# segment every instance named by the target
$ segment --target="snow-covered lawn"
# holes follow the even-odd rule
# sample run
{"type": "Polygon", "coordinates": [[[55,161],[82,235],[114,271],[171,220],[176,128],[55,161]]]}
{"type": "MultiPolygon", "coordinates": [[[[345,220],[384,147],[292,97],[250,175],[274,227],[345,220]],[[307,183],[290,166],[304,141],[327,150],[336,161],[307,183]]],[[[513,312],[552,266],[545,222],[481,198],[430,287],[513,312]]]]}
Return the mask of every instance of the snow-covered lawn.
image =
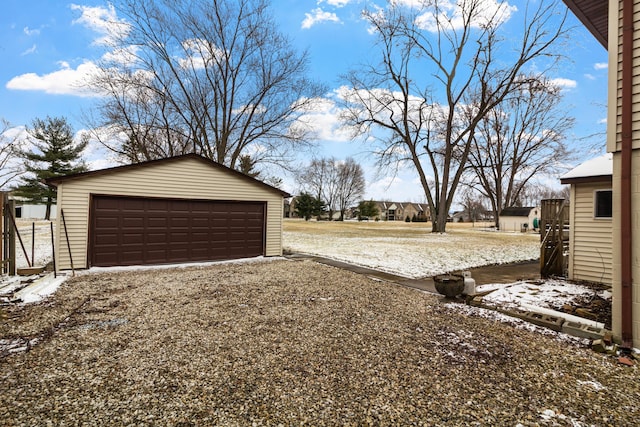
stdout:
{"type": "Polygon", "coordinates": [[[419,278],[486,265],[502,264],[535,259],[539,257],[539,235],[531,233],[505,233],[492,231],[481,224],[447,224],[447,233],[441,234],[431,233],[431,223],[379,222],[324,222],[296,220],[285,220],[283,241],[285,250],[297,253],[312,254],[367,267],[411,278],[419,278]]]}
{"type": "Polygon", "coordinates": [[[27,267],[28,263],[24,253],[26,251],[28,257],[30,262],[35,258],[33,265],[39,266],[43,266],[52,261],[53,257],[51,234],[51,222],[42,220],[26,220],[18,219],[16,223],[20,237],[24,246],[24,252],[17,236],[16,238],[16,265],[18,268],[27,267]]]}

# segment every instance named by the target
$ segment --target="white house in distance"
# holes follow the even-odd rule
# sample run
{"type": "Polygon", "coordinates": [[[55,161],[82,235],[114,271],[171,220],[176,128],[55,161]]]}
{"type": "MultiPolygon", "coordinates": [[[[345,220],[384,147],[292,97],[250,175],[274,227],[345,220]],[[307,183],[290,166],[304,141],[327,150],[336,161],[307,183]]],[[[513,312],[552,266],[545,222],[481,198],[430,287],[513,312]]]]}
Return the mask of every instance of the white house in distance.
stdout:
{"type": "MultiPolygon", "coordinates": [[[[29,219],[44,219],[46,214],[46,205],[34,204],[29,204],[22,201],[16,199],[15,211],[14,214],[16,218],[29,219]]],[[[57,208],[55,204],[51,206],[50,219],[55,219],[57,212],[57,208]]]]}
{"type": "Polygon", "coordinates": [[[570,184],[570,218],[568,275],[571,280],[583,280],[612,285],[613,245],[613,232],[612,219],[613,215],[612,190],[613,155],[609,153],[583,163],[561,177],[561,184],[570,184]]]}
{"type": "Polygon", "coordinates": [[[509,207],[503,209],[500,213],[500,217],[499,221],[500,225],[500,230],[503,231],[521,232],[532,230],[537,227],[540,211],[540,207],[509,207]]]}

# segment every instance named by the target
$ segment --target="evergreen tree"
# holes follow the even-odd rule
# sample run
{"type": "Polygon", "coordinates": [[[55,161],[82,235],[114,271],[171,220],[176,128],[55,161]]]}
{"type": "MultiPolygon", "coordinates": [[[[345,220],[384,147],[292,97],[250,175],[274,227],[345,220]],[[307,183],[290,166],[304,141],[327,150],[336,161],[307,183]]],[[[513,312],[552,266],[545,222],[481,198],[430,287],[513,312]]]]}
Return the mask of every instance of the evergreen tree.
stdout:
{"type": "Polygon", "coordinates": [[[309,194],[310,193],[302,192],[295,200],[295,211],[298,216],[303,217],[307,221],[313,216],[317,216],[321,215],[324,210],[324,203],[319,199],[309,194]]]}
{"type": "Polygon", "coordinates": [[[31,127],[27,127],[27,132],[31,138],[31,150],[22,150],[19,154],[25,161],[26,176],[21,178],[21,183],[14,191],[14,195],[21,197],[30,203],[46,205],[45,220],[50,218],[51,205],[56,203],[56,189],[45,185],[44,180],[55,177],[86,171],[88,166],[81,159],[81,153],[87,147],[88,139],[84,138],[76,144],[73,139],[73,130],[64,117],[48,117],[44,120],[37,118],[33,120],[31,127]]]}
{"type": "Polygon", "coordinates": [[[255,171],[255,167],[258,162],[249,155],[240,155],[237,170],[244,174],[254,178],[259,179],[260,171],[255,171]]]}
{"type": "Polygon", "coordinates": [[[369,201],[361,201],[358,206],[359,219],[368,218],[373,218],[377,217],[380,213],[376,203],[371,200],[369,201]]]}

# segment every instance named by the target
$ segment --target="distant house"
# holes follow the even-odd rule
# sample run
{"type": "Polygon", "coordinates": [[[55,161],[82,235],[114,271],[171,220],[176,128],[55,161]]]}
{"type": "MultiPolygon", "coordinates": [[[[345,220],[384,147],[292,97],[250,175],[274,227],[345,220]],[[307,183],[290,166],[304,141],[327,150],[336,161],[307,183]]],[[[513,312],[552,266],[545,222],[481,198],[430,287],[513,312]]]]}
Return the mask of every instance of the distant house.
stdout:
{"type": "Polygon", "coordinates": [[[500,217],[499,222],[501,231],[527,231],[536,229],[540,211],[540,207],[509,207],[503,209],[500,213],[500,217]]]}
{"type": "Polygon", "coordinates": [[[468,212],[466,211],[456,211],[451,215],[452,221],[453,222],[455,223],[460,222],[470,222],[471,218],[468,212]]]}
{"type": "Polygon", "coordinates": [[[569,257],[568,274],[570,279],[612,284],[613,250],[613,230],[612,187],[613,155],[609,153],[581,164],[560,178],[561,184],[570,184],[570,222],[571,226],[569,234],[569,257]]]}
{"type": "Polygon", "coordinates": [[[391,221],[405,221],[407,217],[411,219],[415,218],[422,221],[430,221],[430,211],[428,205],[423,203],[402,202],[382,201],[375,201],[380,213],[378,217],[382,220],[391,221]]]}
{"type": "MultiPolygon", "coordinates": [[[[31,204],[25,201],[18,198],[13,198],[15,201],[15,213],[14,211],[15,218],[30,219],[44,219],[46,215],[46,205],[42,204],[31,204]]],[[[50,219],[55,219],[56,217],[57,209],[55,204],[51,205],[50,219]]]]}

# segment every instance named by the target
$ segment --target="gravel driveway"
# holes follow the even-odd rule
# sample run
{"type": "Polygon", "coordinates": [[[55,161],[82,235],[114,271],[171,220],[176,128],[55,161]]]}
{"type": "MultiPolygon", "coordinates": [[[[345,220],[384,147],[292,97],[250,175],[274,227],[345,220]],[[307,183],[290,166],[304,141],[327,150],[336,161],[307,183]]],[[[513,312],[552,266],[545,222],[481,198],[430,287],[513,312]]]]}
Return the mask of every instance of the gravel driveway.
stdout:
{"type": "Polygon", "coordinates": [[[0,339],[40,338],[29,352],[0,355],[0,420],[2,425],[365,425],[615,425],[635,425],[640,416],[640,384],[637,367],[622,367],[613,359],[550,337],[454,310],[437,297],[308,261],[275,260],[267,262],[219,265],[211,267],[84,275],[67,281],[49,301],[37,305],[0,309],[0,339]]]}

